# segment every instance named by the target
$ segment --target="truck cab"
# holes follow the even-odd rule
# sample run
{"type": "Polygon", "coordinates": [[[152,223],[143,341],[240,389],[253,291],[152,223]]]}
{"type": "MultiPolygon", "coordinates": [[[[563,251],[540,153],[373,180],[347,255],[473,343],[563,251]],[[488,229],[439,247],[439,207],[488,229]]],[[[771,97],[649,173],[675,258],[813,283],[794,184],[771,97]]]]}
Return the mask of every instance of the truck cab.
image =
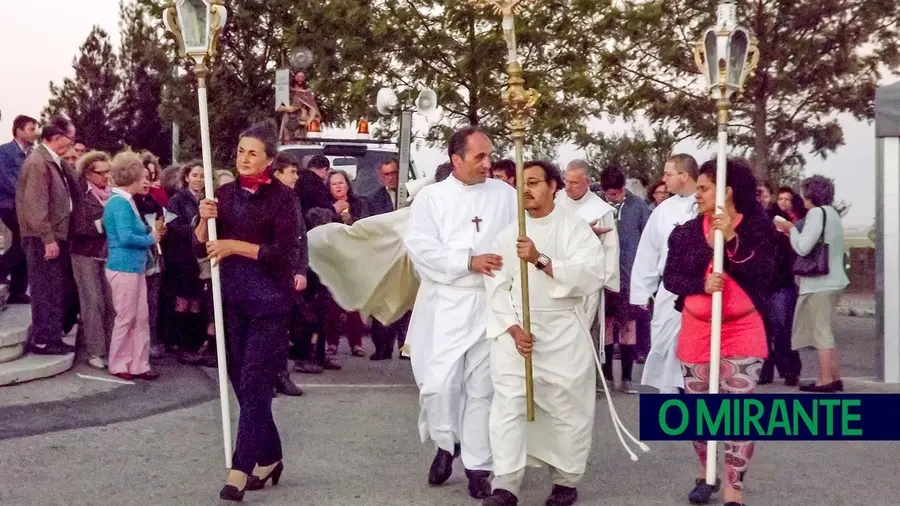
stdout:
{"type": "MultiPolygon", "coordinates": [[[[399,150],[396,141],[370,139],[367,134],[358,134],[355,138],[351,136],[307,137],[295,143],[280,146],[278,151],[290,153],[305,167],[312,156],[323,155],[329,159],[332,169],[345,171],[349,174],[354,193],[360,196],[370,195],[381,187],[378,172],[383,162],[392,159],[399,159],[399,150]]],[[[409,181],[416,178],[415,166],[411,159],[409,170],[409,181]]]]}

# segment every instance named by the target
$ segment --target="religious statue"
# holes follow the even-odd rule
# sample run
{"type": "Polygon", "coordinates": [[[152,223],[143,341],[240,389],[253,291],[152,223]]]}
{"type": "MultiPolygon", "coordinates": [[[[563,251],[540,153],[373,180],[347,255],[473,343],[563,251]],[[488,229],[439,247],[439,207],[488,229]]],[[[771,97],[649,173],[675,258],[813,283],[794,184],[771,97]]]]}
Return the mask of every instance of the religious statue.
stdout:
{"type": "Polygon", "coordinates": [[[308,87],[305,72],[300,71],[294,74],[294,80],[290,89],[290,105],[278,107],[278,111],[283,113],[280,132],[281,143],[287,144],[306,137],[307,127],[314,119],[321,122],[321,114],[313,94],[308,87]]]}

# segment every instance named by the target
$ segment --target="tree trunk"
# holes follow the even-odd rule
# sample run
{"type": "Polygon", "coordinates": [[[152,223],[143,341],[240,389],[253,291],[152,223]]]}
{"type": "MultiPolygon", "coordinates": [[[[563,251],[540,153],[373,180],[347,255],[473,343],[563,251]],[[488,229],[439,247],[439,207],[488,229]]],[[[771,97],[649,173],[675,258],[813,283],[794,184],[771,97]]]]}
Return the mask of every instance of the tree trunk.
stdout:
{"type": "Polygon", "coordinates": [[[770,148],[767,133],[767,116],[766,112],[767,98],[764,93],[756,98],[754,105],[754,118],[753,123],[754,137],[753,170],[754,174],[758,181],[765,182],[770,182],[770,176],[768,168],[769,152],[770,148]]]}

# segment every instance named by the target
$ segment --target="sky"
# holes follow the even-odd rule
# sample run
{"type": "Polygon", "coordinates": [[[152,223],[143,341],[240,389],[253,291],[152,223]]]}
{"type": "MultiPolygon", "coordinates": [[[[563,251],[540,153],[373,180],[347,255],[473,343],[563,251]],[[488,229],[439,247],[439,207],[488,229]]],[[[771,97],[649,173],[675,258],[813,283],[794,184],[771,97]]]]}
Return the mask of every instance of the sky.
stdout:
{"type": "MultiPolygon", "coordinates": [[[[32,0],[28,2],[2,0],[2,13],[0,20],[0,55],[4,64],[4,76],[0,81],[0,142],[8,142],[13,118],[20,113],[38,118],[49,97],[49,84],[72,76],[72,60],[93,26],[98,25],[110,34],[114,47],[118,47],[118,0],[32,0]],[[41,31],[35,31],[34,26],[41,26],[41,31]]],[[[835,180],[837,198],[850,202],[852,206],[844,221],[846,227],[866,227],[874,224],[875,208],[875,152],[874,125],[849,119],[842,121],[846,143],[827,159],[808,158],[807,175],[822,174],[835,180]]],[[[442,149],[428,148],[412,153],[416,164],[429,172],[446,158],[442,149]]],[[[700,149],[689,140],[677,146],[675,150],[693,154],[700,162],[710,159],[711,149],[700,149]]],[[[572,146],[564,146],[560,149],[558,162],[563,164],[584,154],[572,146]]],[[[612,131],[628,130],[625,124],[603,127],[612,131]]]]}

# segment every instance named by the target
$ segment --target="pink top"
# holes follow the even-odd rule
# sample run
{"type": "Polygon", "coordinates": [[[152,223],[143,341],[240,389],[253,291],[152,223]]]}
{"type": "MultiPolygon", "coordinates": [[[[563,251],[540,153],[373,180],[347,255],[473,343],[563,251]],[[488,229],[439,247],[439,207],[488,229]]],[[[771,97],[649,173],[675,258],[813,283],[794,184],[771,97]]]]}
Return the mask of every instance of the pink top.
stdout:
{"type": "MultiPolygon", "coordinates": [[[[723,305],[721,338],[720,342],[721,356],[725,358],[744,357],[768,358],[768,349],[765,330],[762,318],[750,298],[734,279],[726,273],[722,295],[723,305]]],[[[693,364],[708,363],[710,359],[712,296],[707,294],[685,296],[682,314],[682,326],[679,336],[676,352],[677,357],[682,363],[693,364]]],[[[704,235],[708,235],[710,226],[709,217],[704,217],[703,225],[704,235]]],[[[712,273],[713,267],[711,262],[706,275],[712,273]]],[[[740,214],[735,221],[735,227],[741,222],[740,214]]]]}

